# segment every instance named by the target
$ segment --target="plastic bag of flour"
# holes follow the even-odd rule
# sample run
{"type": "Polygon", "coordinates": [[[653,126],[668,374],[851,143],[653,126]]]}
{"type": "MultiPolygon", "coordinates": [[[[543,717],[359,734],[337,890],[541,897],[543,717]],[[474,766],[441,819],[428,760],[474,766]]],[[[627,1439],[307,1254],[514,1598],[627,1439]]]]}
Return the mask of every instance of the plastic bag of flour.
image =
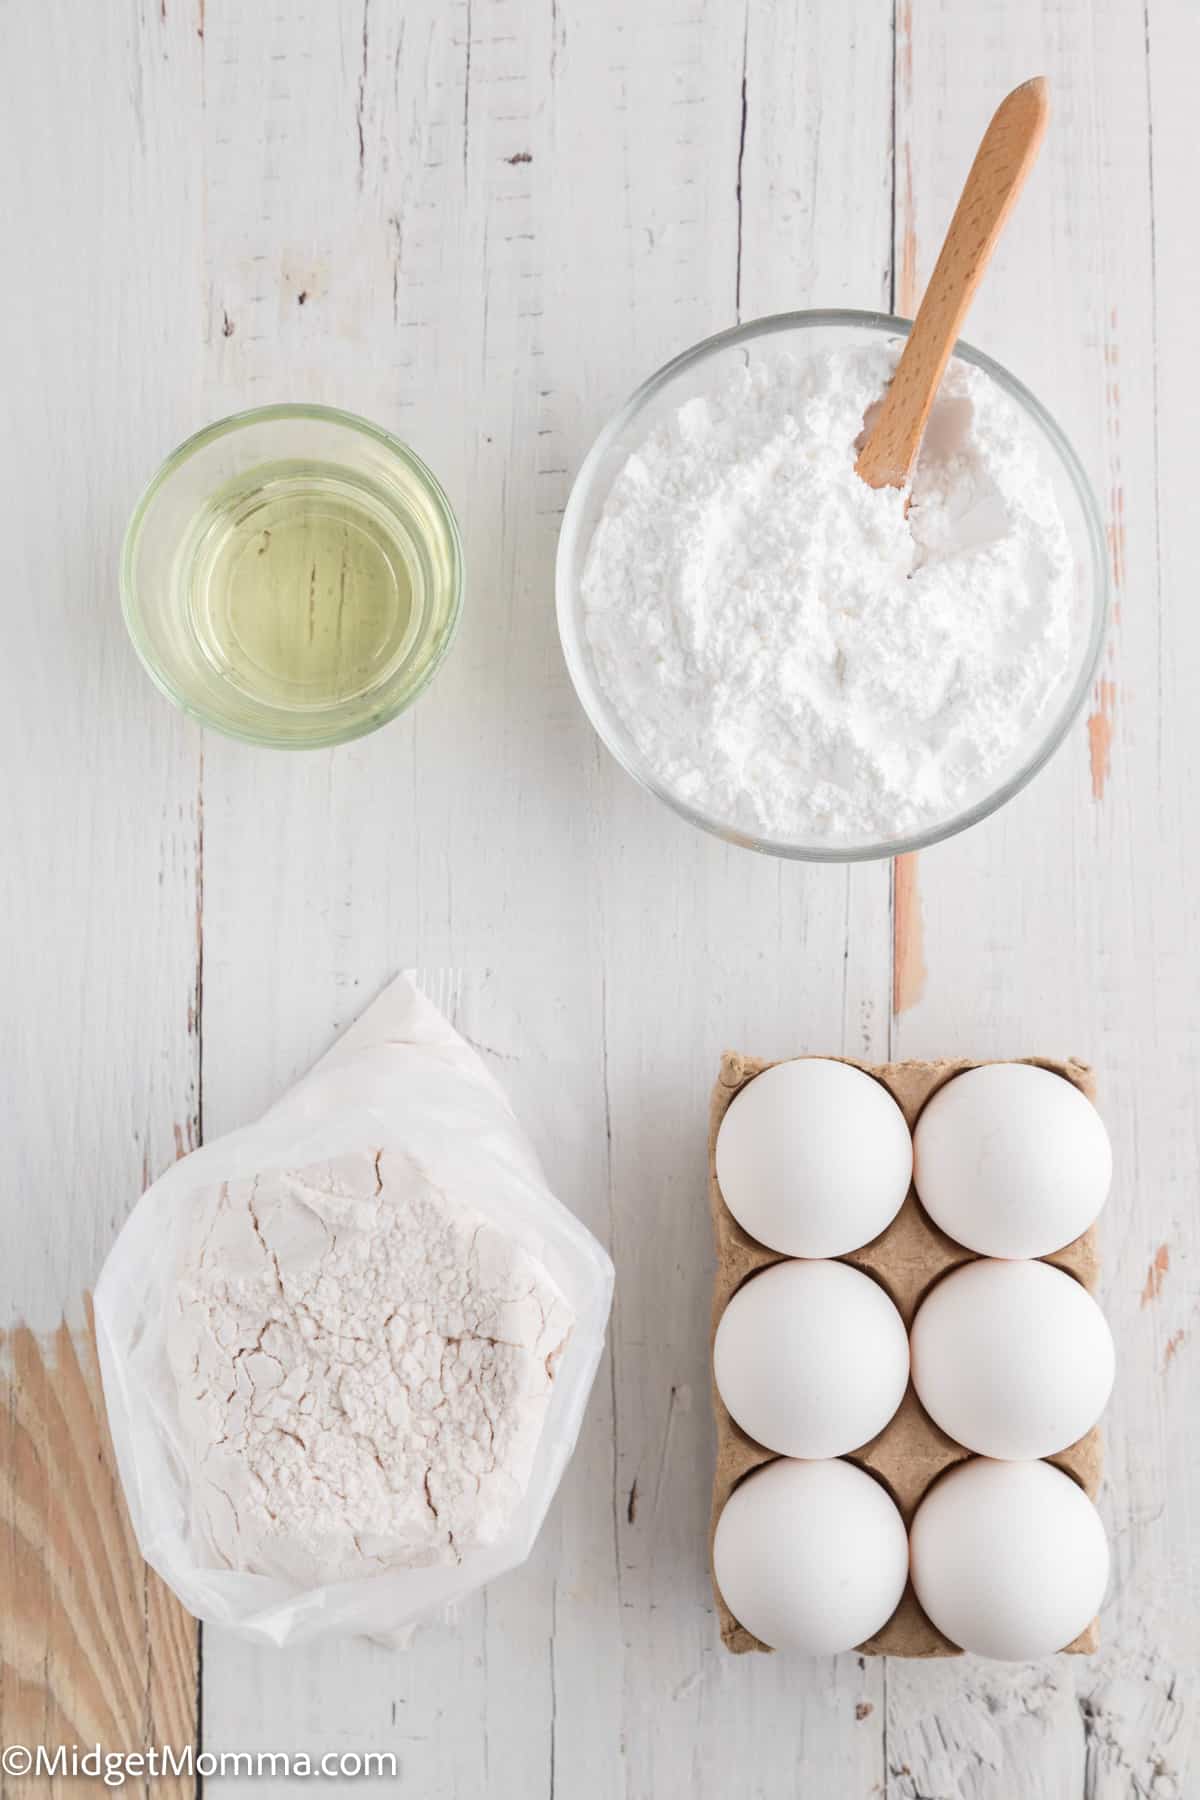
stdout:
{"type": "Polygon", "coordinates": [[[502,1090],[438,1010],[402,977],[379,998],[308,1075],[256,1123],[205,1146],[174,1165],[139,1201],[107,1259],[94,1295],[97,1339],[112,1438],[136,1534],[144,1556],[197,1617],[279,1645],[360,1633],[399,1639],[418,1617],[473,1590],[527,1558],[574,1446],[603,1345],[614,1275],[608,1254],[550,1191],[502,1090]]]}

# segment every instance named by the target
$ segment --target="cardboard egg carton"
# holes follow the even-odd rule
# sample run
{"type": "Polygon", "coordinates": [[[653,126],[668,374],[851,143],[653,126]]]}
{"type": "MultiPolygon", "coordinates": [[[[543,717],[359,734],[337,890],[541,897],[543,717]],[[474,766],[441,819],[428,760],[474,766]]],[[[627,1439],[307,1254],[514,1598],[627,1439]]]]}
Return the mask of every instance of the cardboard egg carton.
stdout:
{"type": "MultiPolygon", "coordinates": [[[[838,1259],[871,1274],[893,1298],[907,1329],[929,1289],[948,1271],[979,1258],[936,1227],[920,1206],[912,1185],[896,1217],[879,1238],[838,1259]]],[[[928,1487],[943,1471],[973,1454],[939,1429],[922,1409],[910,1383],[897,1413],[878,1436],[845,1458],[875,1475],[892,1494],[907,1527],[928,1487]]],[[[722,1198],[716,1174],[715,1143],[723,1116],[739,1090],[772,1063],[727,1052],[711,1096],[709,1136],[709,1184],[716,1252],[712,1332],[735,1291],[754,1273],[788,1258],[751,1238],[732,1217],[722,1198]]],[[[968,1060],[916,1061],[871,1065],[837,1057],[882,1082],[898,1103],[911,1130],[927,1100],[949,1079],[980,1064],[968,1060]]],[[[718,1437],[709,1546],[729,1494],[747,1474],[778,1456],[746,1435],[730,1417],[713,1383],[713,1401],[718,1437]]],[[[921,1657],[962,1654],[923,1613],[909,1584],[895,1613],[878,1633],[858,1647],[861,1653],[921,1657]]],[[[1072,1476],[1094,1501],[1102,1473],[1102,1441],[1099,1427],[1050,1460],[1072,1476]]],[[[1043,1259],[1064,1269],[1094,1292],[1099,1270],[1094,1226],[1072,1244],[1043,1259]]],[[[769,1648],[738,1622],[726,1606],[713,1578],[723,1644],[734,1654],[769,1648]]],[[[1095,1101],[1095,1084],[1092,1069],[1078,1061],[1019,1058],[1063,1077],[1095,1101]]],[[[1099,1646],[1096,1621],[1064,1649],[1087,1654],[1099,1646]]]]}

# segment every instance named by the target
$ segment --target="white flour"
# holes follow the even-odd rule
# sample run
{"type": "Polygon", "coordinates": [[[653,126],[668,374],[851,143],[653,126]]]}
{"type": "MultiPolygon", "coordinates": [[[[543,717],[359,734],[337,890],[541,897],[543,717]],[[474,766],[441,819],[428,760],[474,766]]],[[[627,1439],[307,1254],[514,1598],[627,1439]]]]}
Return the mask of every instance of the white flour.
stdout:
{"type": "Polygon", "coordinates": [[[508,1236],[435,1188],[412,1161],[390,1151],[226,1185],[201,1203],[181,1256],[169,1344],[198,1522],[222,1560],[232,1569],[287,1578],[310,1586],[393,1567],[455,1562],[501,1533],[525,1491],[560,1357],[573,1323],[571,1311],[545,1270],[508,1236]]]}
{"type": "Polygon", "coordinates": [[[1069,666],[1076,590],[1071,546],[1035,442],[1012,402],[979,369],[952,360],[938,396],[917,471],[907,521],[900,491],[871,489],[854,474],[855,441],[895,367],[897,348],[885,345],[751,364],[714,396],[690,401],[649,437],[618,474],[592,540],[583,579],[586,626],[601,684],[654,771],[679,797],[754,835],[851,842],[895,835],[950,816],[994,784],[1030,742],[1069,666]]]}

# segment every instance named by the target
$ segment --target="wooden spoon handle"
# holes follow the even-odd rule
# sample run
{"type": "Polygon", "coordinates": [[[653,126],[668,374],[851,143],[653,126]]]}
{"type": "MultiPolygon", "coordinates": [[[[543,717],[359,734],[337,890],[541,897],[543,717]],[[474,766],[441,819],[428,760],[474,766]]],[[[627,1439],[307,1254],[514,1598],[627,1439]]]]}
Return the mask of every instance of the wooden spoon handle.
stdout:
{"type": "Polygon", "coordinates": [[[991,120],[971,168],[923,300],[896,371],[856,462],[857,474],[872,486],[905,486],[911,474],[934,397],[978,283],[1040,147],[1049,115],[1048,90],[1044,76],[1023,83],[1006,97],[991,120]]]}

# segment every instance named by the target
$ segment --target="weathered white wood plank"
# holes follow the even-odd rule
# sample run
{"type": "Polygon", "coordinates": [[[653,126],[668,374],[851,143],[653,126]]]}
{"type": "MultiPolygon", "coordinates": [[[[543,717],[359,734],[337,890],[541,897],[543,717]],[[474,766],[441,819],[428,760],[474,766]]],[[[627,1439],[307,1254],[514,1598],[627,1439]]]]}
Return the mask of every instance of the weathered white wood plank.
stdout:
{"type": "MultiPolygon", "coordinates": [[[[707,1371],[711,1264],[704,1211],[706,1099],[721,1049],[743,1045],[766,1055],[864,1045],[883,1053],[888,990],[886,869],[833,870],[774,865],[712,843],[666,818],[601,757],[592,791],[601,844],[597,867],[607,973],[605,1030],[618,1295],[614,1324],[618,1495],[624,1629],[624,1730],[630,1795],[804,1792],[809,1770],[829,1792],[863,1796],[882,1786],[882,1668],[851,1657],[817,1664],[779,1657],[728,1658],[717,1641],[705,1564],[712,1444],[707,1371]]],[[[735,204],[736,257],[701,309],[678,294],[683,319],[658,356],[741,316],[815,304],[878,305],[887,296],[891,34],[877,8],[796,8],[751,7],[741,50],[718,60],[739,91],[738,134],[708,177],[715,210],[723,181],[735,204]],[[855,172],[859,153],[877,177],[860,187],[855,172]]],[[[638,335],[671,313],[634,295],[638,335]]],[[[639,183],[629,197],[634,226],[647,221],[639,183]]],[[[610,334],[598,341],[610,358],[623,348],[610,334]]],[[[629,381],[621,369],[612,400],[629,381]]]]}
{"type": "Polygon", "coordinates": [[[9,774],[2,800],[6,992],[13,1022],[1,1054],[12,1135],[2,1204],[5,1235],[20,1246],[21,1280],[4,1285],[0,1325],[80,1323],[82,1296],[140,1187],[196,1135],[197,774],[200,738],[149,686],[123,633],[116,570],[122,533],[140,487],[195,416],[198,170],[183,121],[194,114],[199,80],[188,30],[165,27],[149,5],[90,19],[78,44],[66,9],[23,9],[4,18],[6,80],[0,189],[10,248],[1,302],[8,355],[1,454],[7,499],[5,704],[0,711],[0,755],[9,774]],[[62,118],[45,100],[69,67],[89,67],[62,118]]]}
{"type": "MultiPolygon", "coordinates": [[[[1105,1301],[1120,1347],[1117,1391],[1107,1424],[1108,1472],[1102,1504],[1113,1538],[1115,1573],[1100,1656],[1009,1670],[980,1663],[927,1670],[891,1664],[888,1685],[889,1796],[1009,1797],[1187,1795],[1197,1780],[1196,1705],[1198,1666],[1195,1457],[1187,1442],[1196,1395],[1186,1336],[1196,1296],[1197,1026],[1178,962],[1194,918],[1180,772],[1170,750],[1194,757],[1193,704],[1173,672],[1196,659],[1194,609],[1161,605],[1155,559],[1164,508],[1186,517],[1181,489],[1156,497],[1155,472],[1168,441],[1155,418],[1154,340],[1170,333],[1181,348],[1187,311],[1185,275],[1167,284],[1153,262],[1150,155],[1145,20],[1133,5],[1010,5],[961,10],[917,1],[902,9],[897,61],[899,259],[921,287],[982,124],[1004,91],[1033,72],[1049,75],[1054,113],[1045,151],[972,313],[967,335],[1005,361],[1039,393],[1071,434],[1095,482],[1108,529],[1117,606],[1090,727],[1082,721],[1056,761],[1009,809],[965,838],[920,857],[918,884],[926,977],[923,996],[895,1021],[898,1054],[1072,1052],[1095,1060],[1117,1155],[1117,1183],[1104,1221],[1105,1301]]],[[[1154,181],[1159,202],[1184,184],[1182,94],[1170,130],[1155,120],[1154,181]]],[[[1164,0],[1176,68],[1186,61],[1183,8],[1164,0]]],[[[1187,431],[1181,409],[1173,415],[1176,445],[1187,431]]]]}
{"type": "MultiPolygon", "coordinates": [[[[120,8],[12,7],[0,20],[5,97],[0,114],[0,199],[7,241],[0,307],[6,356],[0,474],[5,496],[3,704],[0,709],[4,1033],[0,1064],[6,1132],[0,1215],[6,1265],[0,1306],[0,1743],[109,1742],[134,1749],[145,1731],[187,1738],[195,1725],[195,1630],[141,1566],[112,1468],[85,1299],[113,1236],[145,1184],[198,1137],[198,734],[153,694],[124,636],[117,595],[117,555],[127,515],[156,462],[192,423],[197,360],[199,168],[187,125],[198,109],[199,69],[191,23],[147,3],[120,8]]],[[[44,1777],[4,1784],[6,1794],[46,1792],[44,1777]]]]}

